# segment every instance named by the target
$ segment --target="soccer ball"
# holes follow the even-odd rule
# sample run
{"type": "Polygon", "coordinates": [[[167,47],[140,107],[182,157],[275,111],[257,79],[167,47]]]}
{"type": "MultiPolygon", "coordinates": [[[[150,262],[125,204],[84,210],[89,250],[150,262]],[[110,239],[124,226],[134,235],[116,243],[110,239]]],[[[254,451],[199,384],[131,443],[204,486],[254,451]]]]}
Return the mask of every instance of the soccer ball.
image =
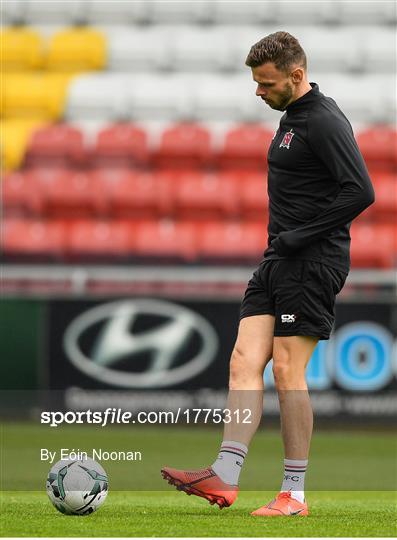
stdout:
{"type": "Polygon", "coordinates": [[[47,478],[46,485],[47,493],[53,505],[62,513],[70,515],[85,515],[95,512],[104,502],[108,492],[108,480],[106,472],[97,462],[89,458],[78,460],[65,459],[58,461],[50,470],[47,478]]]}

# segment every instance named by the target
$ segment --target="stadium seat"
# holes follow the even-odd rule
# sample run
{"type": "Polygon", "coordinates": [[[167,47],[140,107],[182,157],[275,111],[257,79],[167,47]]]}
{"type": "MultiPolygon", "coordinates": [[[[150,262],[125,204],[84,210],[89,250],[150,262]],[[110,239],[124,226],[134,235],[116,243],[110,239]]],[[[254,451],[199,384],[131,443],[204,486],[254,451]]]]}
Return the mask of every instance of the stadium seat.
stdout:
{"type": "MultiPolygon", "coordinates": [[[[344,2],[335,2],[331,0],[324,0],[320,2],[303,2],[299,0],[290,0],[286,2],[281,0],[272,3],[271,10],[275,10],[275,17],[278,23],[282,25],[299,24],[306,24],[314,27],[322,24],[335,23],[342,19],[339,11],[339,5],[344,2]]],[[[342,22],[350,21],[346,17],[342,22]]]]}
{"type": "Polygon", "coordinates": [[[13,170],[19,168],[22,164],[25,154],[27,145],[32,132],[45,124],[45,120],[32,118],[28,119],[22,118],[12,119],[10,118],[2,121],[0,127],[2,136],[1,147],[0,145],[2,169],[5,171],[13,170]]]}
{"type": "Polygon", "coordinates": [[[119,167],[124,168],[131,167],[135,168],[145,166],[148,161],[148,144],[146,131],[130,123],[120,123],[108,126],[98,133],[91,152],[91,164],[97,167],[106,167],[110,168],[119,167]]]}
{"type": "Polygon", "coordinates": [[[114,72],[130,72],[135,73],[138,71],[148,72],[162,70],[171,68],[171,59],[169,53],[169,43],[172,36],[172,30],[167,27],[157,26],[152,28],[145,26],[141,27],[137,26],[132,27],[122,26],[109,26],[103,30],[107,38],[108,46],[108,68],[114,72]]]}
{"type": "Polygon", "coordinates": [[[57,120],[63,115],[64,109],[66,92],[70,77],[56,73],[52,74],[38,72],[33,74],[16,73],[8,74],[3,76],[2,98],[2,116],[5,118],[24,118],[40,117],[44,120],[57,120]]]}
{"type": "Polygon", "coordinates": [[[218,72],[224,70],[233,70],[236,68],[233,54],[231,54],[231,48],[233,51],[233,34],[228,28],[210,27],[184,27],[178,28],[177,26],[169,37],[169,50],[170,64],[176,71],[193,72],[218,72]]]}
{"type": "Polygon", "coordinates": [[[253,261],[259,261],[264,250],[267,236],[263,223],[250,222],[252,223],[227,223],[216,221],[205,223],[200,227],[198,237],[198,249],[200,258],[206,260],[226,261],[230,262],[253,261]]]}
{"type": "Polygon", "coordinates": [[[245,170],[253,170],[264,171],[267,167],[267,152],[273,136],[273,132],[259,124],[246,124],[237,126],[226,133],[223,145],[219,151],[217,157],[217,164],[222,169],[234,170],[238,169],[245,170]]]}
{"type": "Polygon", "coordinates": [[[82,132],[77,128],[67,124],[60,123],[38,129],[33,132],[28,145],[26,153],[25,164],[28,167],[63,167],[78,168],[84,166],[85,156],[85,152],[82,132]]]}
{"type": "Polygon", "coordinates": [[[397,171],[397,130],[393,127],[385,125],[383,126],[374,126],[358,133],[357,138],[357,142],[369,169],[371,170],[382,169],[397,171]]]}
{"type": "Polygon", "coordinates": [[[81,75],[77,77],[71,82],[67,98],[65,114],[66,118],[72,122],[78,122],[86,120],[91,120],[107,122],[117,121],[123,119],[127,116],[128,107],[126,99],[125,84],[125,77],[121,74],[114,74],[102,73],[98,74],[81,75]]]}
{"type": "Polygon", "coordinates": [[[14,0],[11,2],[0,2],[0,19],[3,25],[16,25],[14,26],[24,25],[26,21],[26,0],[14,0]]]}
{"type": "Polygon", "coordinates": [[[208,21],[209,12],[211,9],[211,2],[208,0],[194,0],[194,2],[165,2],[162,0],[150,0],[148,8],[148,18],[151,23],[164,23],[168,24],[181,23],[188,23],[192,25],[208,21]]]}
{"type": "Polygon", "coordinates": [[[359,30],[361,35],[357,40],[364,45],[359,48],[361,56],[361,65],[368,71],[372,73],[391,73],[395,72],[396,58],[396,39],[395,26],[387,27],[383,27],[381,32],[376,24],[359,30]]]}
{"type": "MultiPolygon", "coordinates": [[[[209,122],[224,121],[233,122],[256,121],[263,116],[265,111],[263,103],[259,98],[255,96],[255,85],[246,72],[244,76],[231,74],[227,76],[206,75],[199,79],[199,83],[188,87],[194,98],[194,102],[192,105],[192,112],[198,120],[209,122]]],[[[267,117],[270,119],[274,118],[270,111],[266,111],[267,117]]]]}
{"type": "Polygon", "coordinates": [[[276,2],[273,1],[263,0],[259,3],[254,1],[247,1],[241,2],[218,0],[213,0],[209,8],[209,14],[212,21],[217,24],[236,24],[236,22],[243,24],[256,24],[274,22],[277,16],[276,2]]]}
{"type": "Polygon", "coordinates": [[[81,220],[70,222],[67,229],[66,256],[71,259],[82,259],[86,260],[91,258],[104,260],[113,259],[122,259],[129,258],[134,250],[134,230],[131,222],[119,221],[96,221],[81,220]]]}
{"type": "Polygon", "coordinates": [[[191,171],[181,176],[180,180],[175,188],[175,211],[178,216],[183,219],[203,220],[214,219],[225,219],[237,216],[239,208],[238,203],[238,193],[236,189],[236,184],[233,178],[224,177],[213,174],[209,174],[191,171]]]}
{"type": "Polygon", "coordinates": [[[135,255],[145,259],[161,259],[167,261],[192,262],[197,258],[196,234],[196,229],[194,224],[189,222],[176,222],[169,220],[161,220],[159,221],[146,221],[138,223],[136,229],[135,255]]]}
{"type": "Polygon", "coordinates": [[[18,172],[14,172],[6,175],[3,179],[1,184],[2,204],[3,214],[7,217],[19,217],[19,218],[36,216],[42,212],[42,205],[43,203],[40,190],[37,183],[28,173],[18,172]]]}
{"type": "Polygon", "coordinates": [[[369,214],[375,220],[378,222],[382,222],[397,223],[397,178],[396,173],[380,173],[371,175],[376,197],[375,203],[368,208],[369,214]]]}
{"type": "Polygon", "coordinates": [[[160,182],[154,174],[129,171],[121,171],[118,175],[114,171],[109,173],[107,170],[94,173],[92,177],[102,179],[102,183],[106,182],[108,193],[109,210],[112,216],[119,218],[132,219],[158,219],[159,216],[169,214],[171,202],[168,184],[164,182],[160,182]]]}
{"type": "Polygon", "coordinates": [[[155,165],[159,168],[187,169],[202,168],[209,165],[211,157],[210,134],[208,130],[200,125],[188,123],[181,123],[168,128],[163,131],[159,146],[154,152],[152,158],[155,165]]]}
{"type": "Polygon", "coordinates": [[[108,208],[108,202],[105,189],[101,183],[91,175],[80,171],[74,172],[67,170],[46,171],[37,171],[37,176],[40,180],[41,185],[44,193],[44,210],[47,216],[62,218],[87,218],[105,214],[108,208]]]}
{"type": "Polygon", "coordinates": [[[299,41],[306,53],[309,71],[318,73],[362,71],[366,71],[366,61],[362,58],[361,51],[357,44],[361,39],[362,32],[360,28],[342,27],[298,26],[294,27],[289,27],[288,31],[293,35],[299,36],[299,41]]]}
{"type": "Polygon", "coordinates": [[[102,32],[89,27],[81,26],[75,26],[54,34],[50,40],[46,65],[47,69],[60,72],[67,71],[75,72],[93,70],[100,70],[104,68],[107,60],[106,43],[105,37],[102,32]]]}
{"type": "Polygon", "coordinates": [[[268,213],[268,200],[266,174],[264,173],[246,172],[239,174],[231,172],[223,174],[228,175],[236,176],[237,187],[240,203],[242,218],[247,221],[256,221],[261,222],[267,227],[268,213]]]}
{"type": "Polygon", "coordinates": [[[131,2],[123,0],[112,0],[110,3],[102,0],[90,0],[88,4],[85,5],[85,11],[89,22],[93,24],[120,25],[125,25],[129,26],[133,23],[138,24],[148,22],[148,13],[149,3],[145,0],[135,0],[131,2]]]}
{"type": "Polygon", "coordinates": [[[320,91],[326,95],[332,97],[353,124],[361,122],[370,123],[391,123],[395,116],[394,76],[392,73],[372,74],[356,74],[354,77],[347,74],[336,73],[321,73],[311,77],[311,80],[319,83],[320,91]]]}
{"type": "MultiPolygon", "coordinates": [[[[395,23],[397,21],[396,14],[396,7],[394,2],[367,2],[363,1],[359,2],[359,10],[356,2],[343,1],[338,3],[340,14],[340,21],[346,24],[369,25],[383,25],[395,23]]],[[[336,3],[332,2],[333,6],[336,3]]]]}
{"type": "Polygon", "coordinates": [[[22,220],[12,219],[5,219],[2,224],[2,250],[6,258],[28,258],[32,257],[41,259],[54,258],[58,259],[62,256],[65,245],[65,226],[63,222],[55,221],[22,220]]]}
{"type": "Polygon", "coordinates": [[[393,268],[397,258],[397,227],[395,223],[387,225],[361,224],[353,223],[351,229],[351,262],[353,267],[358,268],[393,268]]]}
{"type": "Polygon", "coordinates": [[[183,74],[170,75],[162,74],[137,74],[126,78],[126,89],[128,97],[128,102],[127,109],[129,112],[129,117],[134,120],[165,122],[174,122],[194,118],[194,108],[192,94],[192,83],[188,76],[183,74]]]}
{"type": "Polygon", "coordinates": [[[0,37],[2,48],[2,56],[1,60],[2,66],[2,71],[22,71],[37,70],[43,65],[44,59],[44,44],[41,35],[32,29],[21,26],[13,26],[5,29],[1,32],[0,37]]]}
{"type": "Polygon", "coordinates": [[[63,25],[75,22],[84,22],[87,5],[87,0],[58,0],[55,2],[49,2],[46,0],[22,0],[24,7],[24,18],[30,23],[36,25],[49,25],[54,24],[63,25]]]}

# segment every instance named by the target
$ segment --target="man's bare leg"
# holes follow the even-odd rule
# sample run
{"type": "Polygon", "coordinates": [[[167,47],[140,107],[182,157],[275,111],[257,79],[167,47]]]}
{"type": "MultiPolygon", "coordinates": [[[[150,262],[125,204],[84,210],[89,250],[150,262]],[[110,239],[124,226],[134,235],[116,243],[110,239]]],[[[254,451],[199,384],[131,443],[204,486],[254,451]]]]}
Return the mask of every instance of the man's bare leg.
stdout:
{"type": "Polygon", "coordinates": [[[313,337],[299,336],[289,336],[287,337],[275,337],[273,345],[273,369],[276,387],[278,393],[280,408],[281,427],[285,456],[284,480],[281,491],[291,490],[297,498],[303,501],[304,495],[304,477],[307,465],[313,426],[313,413],[305,377],[305,369],[319,339],[313,337]]]}
{"type": "Polygon", "coordinates": [[[319,339],[313,337],[299,336],[289,336],[287,337],[275,337],[273,347],[273,370],[279,399],[282,434],[286,459],[294,459],[299,460],[308,458],[313,425],[313,415],[305,375],[305,369],[319,339]]]}
{"type": "Polygon", "coordinates": [[[266,366],[272,357],[274,324],[274,315],[259,315],[243,318],[240,322],[237,339],[231,357],[230,364],[229,393],[226,408],[231,411],[231,422],[224,425],[224,440],[239,441],[248,446],[259,425],[263,409],[263,392],[264,388],[263,373],[266,366]],[[250,411],[250,423],[241,423],[246,408],[250,411]],[[239,411],[238,415],[233,411],[239,411]]]}
{"type": "Polygon", "coordinates": [[[239,477],[248,449],[249,444],[257,429],[261,420],[263,408],[263,392],[264,388],[263,373],[266,365],[272,357],[272,351],[274,327],[274,317],[270,315],[259,315],[243,318],[240,323],[239,330],[235,346],[231,357],[230,368],[229,393],[226,407],[230,413],[229,417],[225,419],[223,441],[217,458],[212,467],[216,474],[226,483],[230,485],[237,485],[239,477]]]}
{"type": "Polygon", "coordinates": [[[218,504],[220,508],[232,505],[238,494],[238,479],[248,446],[261,420],[263,404],[263,372],[267,363],[271,359],[274,333],[274,316],[268,315],[259,315],[243,318],[240,323],[237,340],[231,357],[230,368],[229,396],[226,407],[230,410],[230,421],[224,424],[224,439],[217,459],[211,468],[192,471],[187,471],[165,467],[161,471],[164,478],[180,490],[205,498],[212,504],[218,504]],[[245,409],[250,410],[249,423],[241,423],[245,409]],[[239,411],[239,417],[234,413],[239,411]]]}

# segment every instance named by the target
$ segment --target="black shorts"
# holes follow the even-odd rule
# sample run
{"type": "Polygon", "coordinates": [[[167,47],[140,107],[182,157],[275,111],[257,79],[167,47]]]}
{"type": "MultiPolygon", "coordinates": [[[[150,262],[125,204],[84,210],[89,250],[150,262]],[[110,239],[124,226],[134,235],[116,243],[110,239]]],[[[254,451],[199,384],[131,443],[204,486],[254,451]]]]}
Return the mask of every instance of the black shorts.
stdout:
{"type": "Polygon", "coordinates": [[[317,337],[322,340],[329,339],[335,319],[335,300],[336,296],[343,286],[347,277],[346,273],[318,262],[295,259],[282,259],[278,260],[264,259],[249,281],[240,309],[240,319],[255,315],[270,314],[275,316],[274,336],[287,336],[300,335],[317,337]]]}

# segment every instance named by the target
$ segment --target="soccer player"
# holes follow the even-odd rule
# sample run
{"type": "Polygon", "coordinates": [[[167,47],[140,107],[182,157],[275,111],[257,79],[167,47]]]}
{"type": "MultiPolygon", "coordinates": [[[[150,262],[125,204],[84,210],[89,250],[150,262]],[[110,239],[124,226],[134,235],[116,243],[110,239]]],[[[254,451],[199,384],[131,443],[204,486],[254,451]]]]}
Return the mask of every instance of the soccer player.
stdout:
{"type": "Polygon", "coordinates": [[[183,471],[166,467],[162,469],[163,477],[180,490],[203,497],[221,507],[230,506],[237,497],[239,476],[251,440],[259,424],[263,405],[263,372],[268,362],[273,358],[273,370],[280,408],[281,430],[284,448],[284,474],[279,494],[269,503],[251,514],[258,516],[309,515],[304,495],[304,481],[307,468],[313,423],[313,415],[305,377],[305,369],[319,339],[328,340],[333,326],[335,297],[344,285],[350,266],[349,250],[350,244],[349,228],[352,220],[374,202],[374,191],[365,165],[355,140],[350,123],[333,99],[322,94],[317,83],[308,83],[306,55],[297,39],[288,33],[280,31],[267,36],[251,47],[246,61],[257,84],[256,95],[272,108],[284,112],[267,154],[269,209],[268,246],[261,262],[249,282],[242,302],[237,340],[231,357],[228,406],[232,411],[250,408],[253,422],[243,425],[233,420],[225,424],[223,441],[217,458],[209,468],[193,471],[183,471]]]}

